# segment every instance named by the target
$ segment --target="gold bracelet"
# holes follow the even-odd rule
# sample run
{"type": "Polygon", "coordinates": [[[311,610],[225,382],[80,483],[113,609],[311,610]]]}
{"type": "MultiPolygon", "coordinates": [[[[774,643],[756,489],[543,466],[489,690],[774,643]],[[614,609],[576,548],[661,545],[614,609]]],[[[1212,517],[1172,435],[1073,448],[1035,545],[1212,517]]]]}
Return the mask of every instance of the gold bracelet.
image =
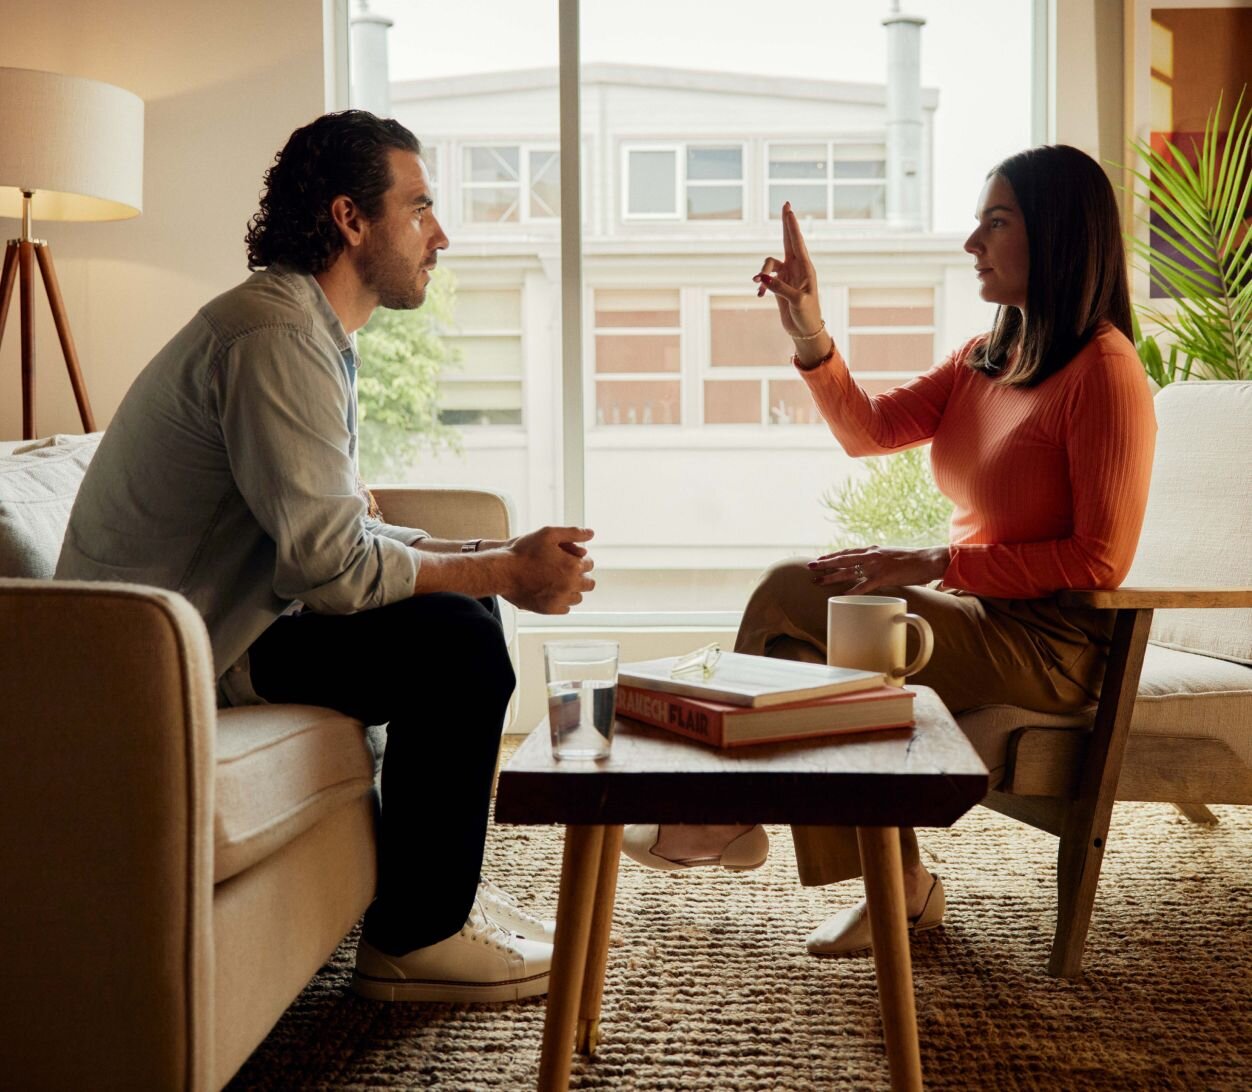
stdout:
{"type": "Polygon", "coordinates": [[[826,323],[822,318],[819,328],[813,333],[809,335],[791,335],[793,341],[810,341],[819,337],[826,330],[826,323]]]}

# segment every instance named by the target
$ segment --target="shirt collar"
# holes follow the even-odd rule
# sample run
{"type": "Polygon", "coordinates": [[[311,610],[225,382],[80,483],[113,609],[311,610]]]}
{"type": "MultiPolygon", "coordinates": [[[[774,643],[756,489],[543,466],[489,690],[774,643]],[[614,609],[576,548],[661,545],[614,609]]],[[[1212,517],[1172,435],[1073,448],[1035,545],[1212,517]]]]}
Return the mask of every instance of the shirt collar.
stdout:
{"type": "Polygon", "coordinates": [[[303,297],[320,320],[342,354],[351,354],[352,362],[356,363],[356,353],[354,343],[344,329],[338,316],[327,299],[320,285],[314,276],[285,263],[275,263],[269,267],[269,272],[287,281],[303,297]]]}

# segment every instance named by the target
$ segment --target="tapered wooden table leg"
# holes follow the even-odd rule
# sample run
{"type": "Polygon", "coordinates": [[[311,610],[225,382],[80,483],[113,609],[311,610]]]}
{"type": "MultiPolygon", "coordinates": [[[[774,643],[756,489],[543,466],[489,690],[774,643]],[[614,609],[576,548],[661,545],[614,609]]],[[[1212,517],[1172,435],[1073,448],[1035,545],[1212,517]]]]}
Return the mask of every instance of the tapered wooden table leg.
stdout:
{"type": "Polygon", "coordinates": [[[603,841],[587,956],[582,988],[575,1043],[575,1050],[588,1056],[594,1054],[599,1040],[599,1022],[613,913],[623,832],[623,826],[606,826],[603,841]]]}
{"type": "Polygon", "coordinates": [[[857,832],[865,885],[881,1011],[892,1089],[896,1092],[915,1092],[923,1087],[921,1070],[898,829],[889,827],[858,827],[857,832]]]}
{"type": "Polygon", "coordinates": [[[576,1023],[580,1004],[605,828],[601,826],[569,825],[566,832],[557,915],[557,928],[543,1036],[538,1085],[540,1092],[564,1092],[568,1088],[576,1023]]]}

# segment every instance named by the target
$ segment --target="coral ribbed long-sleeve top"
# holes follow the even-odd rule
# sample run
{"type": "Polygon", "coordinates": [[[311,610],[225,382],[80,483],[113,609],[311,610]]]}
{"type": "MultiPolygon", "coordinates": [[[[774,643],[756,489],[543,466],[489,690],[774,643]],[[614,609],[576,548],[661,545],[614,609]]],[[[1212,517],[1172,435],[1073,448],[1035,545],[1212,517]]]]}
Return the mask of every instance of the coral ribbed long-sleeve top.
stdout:
{"type": "Polygon", "coordinates": [[[855,383],[838,351],[826,364],[801,373],[836,438],[850,456],[885,454],[929,442],[936,485],[956,505],[950,527],[951,561],[942,583],[986,597],[1041,598],[1063,588],[1116,588],[1129,570],[1141,528],[1147,498],[1156,428],[1150,389],[1132,343],[1106,323],[1069,364],[1035,387],[1006,387],[964,363],[979,339],[974,339],[924,375],[872,398],[855,383]]]}

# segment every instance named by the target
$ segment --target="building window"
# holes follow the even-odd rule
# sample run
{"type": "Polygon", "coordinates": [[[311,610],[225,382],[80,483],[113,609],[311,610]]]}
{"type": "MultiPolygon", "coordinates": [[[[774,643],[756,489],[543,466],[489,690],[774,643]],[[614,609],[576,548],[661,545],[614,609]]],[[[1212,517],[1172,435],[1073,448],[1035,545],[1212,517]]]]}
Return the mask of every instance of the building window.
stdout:
{"type": "Polygon", "coordinates": [[[795,348],[780,326],[777,306],[772,299],[760,300],[739,296],[711,295],[708,302],[709,336],[709,363],[702,380],[704,424],[807,424],[819,421],[803,381],[797,380],[788,362],[795,348]]]}
{"type": "Polygon", "coordinates": [[[595,419],[597,426],[654,425],[678,425],[682,423],[682,391],[681,372],[682,338],[678,289],[612,290],[602,289],[594,292],[594,361],[595,419]]]}
{"type": "Polygon", "coordinates": [[[819,220],[883,220],[886,213],[886,146],[879,142],[853,142],[833,141],[808,143],[769,143],[767,155],[767,180],[769,217],[777,220],[785,201],[790,201],[798,217],[819,220]]]}
{"type": "Polygon", "coordinates": [[[460,352],[460,359],[455,370],[445,373],[440,382],[440,419],[446,424],[461,426],[491,425],[520,426],[522,422],[523,347],[521,289],[462,289],[457,292],[454,308],[454,332],[449,338],[460,352]]]}
{"type": "Polygon", "coordinates": [[[859,384],[870,394],[880,393],[928,369],[934,364],[935,292],[931,287],[882,287],[878,288],[851,288],[848,294],[848,324],[847,359],[859,384]]]}
{"type": "Polygon", "coordinates": [[[421,160],[425,166],[430,184],[430,192],[435,204],[438,215],[443,215],[440,205],[440,160],[439,147],[432,143],[422,143],[421,160]]]}
{"type": "Polygon", "coordinates": [[[624,219],[672,219],[692,222],[725,220],[743,221],[745,208],[744,153],[743,144],[681,144],[677,145],[635,145],[624,148],[624,219]]]}
{"type": "Polygon", "coordinates": [[[559,217],[560,198],[559,183],[560,177],[559,152],[556,147],[508,144],[464,145],[462,161],[463,221],[469,223],[511,223],[541,221],[556,221],[559,217]]]}

